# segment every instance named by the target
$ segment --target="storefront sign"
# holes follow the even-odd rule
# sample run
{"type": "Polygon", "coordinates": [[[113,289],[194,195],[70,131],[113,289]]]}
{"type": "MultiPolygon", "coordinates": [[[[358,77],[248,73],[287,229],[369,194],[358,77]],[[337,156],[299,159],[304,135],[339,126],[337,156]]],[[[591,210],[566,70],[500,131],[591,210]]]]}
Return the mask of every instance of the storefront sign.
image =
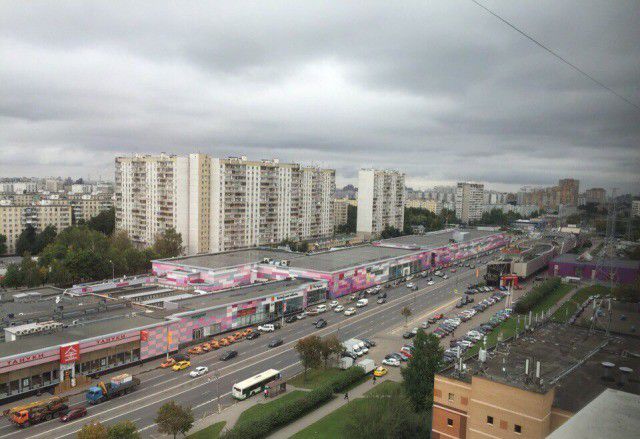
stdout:
{"type": "Polygon", "coordinates": [[[250,307],[252,308],[238,309],[237,312],[237,317],[241,317],[249,315],[252,315],[256,313],[256,308],[254,307],[250,307]]]}
{"type": "Polygon", "coordinates": [[[8,367],[30,362],[37,360],[44,359],[46,354],[42,353],[38,353],[38,354],[29,355],[22,357],[5,361],[3,365],[4,367],[8,367]]]}
{"type": "Polygon", "coordinates": [[[144,342],[148,341],[148,331],[141,331],[140,333],[140,337],[141,341],[145,341],[144,342]]]}
{"type": "Polygon", "coordinates": [[[60,363],[63,364],[73,363],[79,359],[80,355],[80,347],[78,343],[73,344],[60,346],[60,363]]]}
{"type": "Polygon", "coordinates": [[[99,345],[110,343],[117,341],[123,340],[126,338],[126,334],[122,333],[124,334],[121,334],[97,340],[96,343],[99,345]]]}

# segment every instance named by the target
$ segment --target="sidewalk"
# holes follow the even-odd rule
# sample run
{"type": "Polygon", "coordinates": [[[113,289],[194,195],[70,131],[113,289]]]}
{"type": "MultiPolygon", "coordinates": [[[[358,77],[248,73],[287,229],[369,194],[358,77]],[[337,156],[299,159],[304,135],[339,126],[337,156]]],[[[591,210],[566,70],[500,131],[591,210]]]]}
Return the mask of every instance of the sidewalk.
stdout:
{"type": "MultiPolygon", "coordinates": [[[[368,379],[367,381],[348,391],[349,400],[344,399],[344,394],[336,394],[332,400],[306,415],[274,433],[268,436],[268,438],[275,439],[285,439],[290,437],[328,415],[341,407],[358,398],[363,397],[364,393],[373,388],[372,380],[368,379]]],[[[390,369],[386,376],[376,379],[377,385],[387,380],[400,381],[400,369],[390,369]]]]}

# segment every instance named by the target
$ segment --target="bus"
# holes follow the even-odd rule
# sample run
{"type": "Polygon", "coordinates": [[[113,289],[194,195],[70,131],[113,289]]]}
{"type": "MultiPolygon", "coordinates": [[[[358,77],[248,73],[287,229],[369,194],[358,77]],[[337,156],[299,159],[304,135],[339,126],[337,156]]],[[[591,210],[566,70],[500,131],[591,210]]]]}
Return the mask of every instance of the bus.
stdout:
{"type": "Polygon", "coordinates": [[[232,392],[233,397],[239,400],[243,400],[251,396],[262,392],[267,384],[273,381],[281,378],[280,370],[270,369],[266,371],[237,383],[233,385],[232,392]]]}

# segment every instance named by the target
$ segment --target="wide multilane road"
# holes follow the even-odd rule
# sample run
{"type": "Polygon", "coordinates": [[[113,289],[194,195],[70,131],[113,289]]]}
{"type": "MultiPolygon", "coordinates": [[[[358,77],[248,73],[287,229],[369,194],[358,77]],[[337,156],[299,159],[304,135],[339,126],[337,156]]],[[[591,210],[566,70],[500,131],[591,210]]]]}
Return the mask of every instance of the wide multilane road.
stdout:
{"type": "MultiPolygon", "coordinates": [[[[446,269],[449,279],[433,278],[436,284],[429,286],[426,279],[418,278],[411,280],[419,286],[417,291],[410,290],[403,284],[382,290],[388,293],[387,303],[378,306],[374,297],[370,297],[369,306],[358,309],[355,315],[348,317],[330,310],[320,316],[328,321],[328,326],[319,330],[311,323],[319,317],[309,317],[284,326],[273,333],[265,334],[254,340],[246,340],[230,347],[191,358],[192,368],[178,372],[165,369],[157,369],[140,374],[141,385],[135,392],[95,406],[89,406],[87,417],[64,424],[54,420],[23,429],[19,429],[5,420],[0,425],[0,438],[73,438],[84,424],[95,420],[107,425],[125,420],[135,422],[144,438],[158,433],[154,419],[160,406],[171,400],[191,406],[197,419],[217,411],[219,402],[223,407],[233,404],[230,392],[233,384],[270,368],[279,369],[285,377],[294,376],[302,370],[294,345],[298,339],[313,334],[324,336],[336,333],[342,341],[352,337],[372,337],[377,333],[397,326],[405,321],[399,310],[409,305],[415,315],[431,311],[435,313],[451,306],[456,302],[469,284],[481,280],[484,269],[484,261],[478,259],[477,266],[481,277],[476,281],[476,269],[458,267],[456,274],[446,269]],[[197,378],[190,378],[187,373],[197,366],[208,366],[209,373],[197,378]],[[238,350],[238,356],[230,361],[220,361],[219,357],[227,349],[238,350]],[[266,347],[270,341],[278,338],[284,339],[283,345],[273,349],[266,347]]],[[[71,397],[70,404],[75,407],[86,404],[82,395],[71,397]]],[[[345,306],[355,306],[347,296],[338,301],[345,306]]],[[[128,372],[136,374],[136,367],[131,367],[128,372]]]]}

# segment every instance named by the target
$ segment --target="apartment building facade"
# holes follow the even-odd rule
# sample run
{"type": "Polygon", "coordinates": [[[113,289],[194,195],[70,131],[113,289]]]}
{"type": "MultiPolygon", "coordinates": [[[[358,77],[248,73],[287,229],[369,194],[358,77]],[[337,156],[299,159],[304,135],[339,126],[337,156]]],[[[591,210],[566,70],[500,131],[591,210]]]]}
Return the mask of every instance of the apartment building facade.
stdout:
{"type": "Polygon", "coordinates": [[[479,183],[458,182],[456,189],[456,217],[464,223],[468,224],[472,222],[480,220],[482,217],[484,201],[484,185],[479,183]]]}
{"type": "Polygon", "coordinates": [[[604,204],[606,200],[606,190],[603,188],[590,188],[585,191],[585,202],[587,203],[604,204]]]}
{"type": "Polygon", "coordinates": [[[187,156],[145,156],[116,158],[116,227],[127,231],[131,238],[144,245],[153,245],[158,234],[171,227],[181,234],[186,254],[217,252],[262,245],[276,244],[286,239],[309,239],[331,235],[333,230],[332,196],[335,189],[335,170],[304,168],[298,164],[280,163],[277,159],[252,161],[244,157],[214,158],[204,154],[191,154],[187,156]]]}
{"type": "Polygon", "coordinates": [[[360,169],[358,179],[358,201],[357,224],[357,233],[362,236],[368,238],[379,236],[382,231],[388,226],[402,230],[404,226],[405,186],[405,175],[394,170],[360,169]]]}
{"type": "Polygon", "coordinates": [[[98,194],[68,195],[66,199],[72,207],[73,218],[76,222],[80,220],[87,221],[104,211],[111,209],[114,205],[113,197],[112,194],[104,193],[98,194]]]}
{"type": "Polygon", "coordinates": [[[16,250],[16,245],[18,238],[24,229],[29,225],[32,225],[38,233],[48,226],[54,226],[58,232],[67,227],[72,226],[72,206],[68,201],[44,200],[25,203],[18,203],[10,199],[0,200],[0,234],[6,236],[7,240],[7,254],[14,254],[16,250]]]}
{"type": "Polygon", "coordinates": [[[559,180],[558,185],[544,188],[538,188],[524,187],[517,193],[517,203],[525,205],[536,205],[539,209],[556,210],[561,206],[579,206],[579,180],[568,178],[559,180]]]}
{"type": "Polygon", "coordinates": [[[442,203],[437,201],[433,199],[412,199],[406,201],[406,207],[411,208],[416,208],[425,209],[435,214],[440,214],[443,206],[442,203]]]}

